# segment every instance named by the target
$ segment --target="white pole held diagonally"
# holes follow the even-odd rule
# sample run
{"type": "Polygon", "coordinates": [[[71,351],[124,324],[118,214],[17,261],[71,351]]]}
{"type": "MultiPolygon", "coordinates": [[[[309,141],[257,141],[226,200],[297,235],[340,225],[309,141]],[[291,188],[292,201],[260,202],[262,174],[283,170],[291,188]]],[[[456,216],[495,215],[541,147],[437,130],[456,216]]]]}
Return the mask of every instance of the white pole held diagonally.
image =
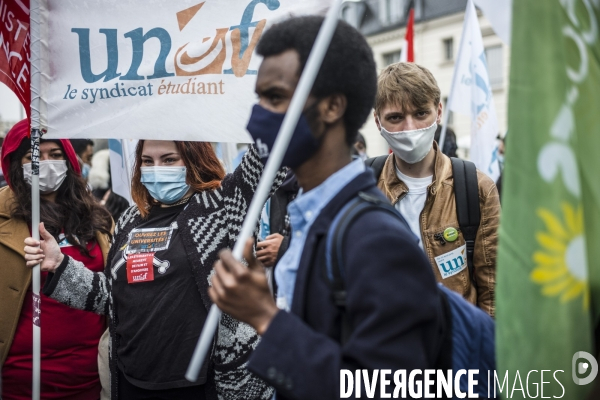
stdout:
{"type": "MultiPolygon", "coordinates": [[[[302,112],[338,23],[338,18],[343,0],[334,0],[327,14],[318,34],[284,119],[254,196],[250,205],[242,228],[233,250],[233,256],[238,260],[242,259],[243,249],[247,239],[251,237],[263,206],[266,201],[276,175],[302,112]]],[[[221,316],[221,312],[216,305],[212,305],[186,373],[186,378],[190,381],[196,381],[201,367],[209,350],[221,316]]]]}
{"type": "MultiPolygon", "coordinates": [[[[40,22],[41,14],[39,0],[30,0],[30,29],[31,45],[30,49],[31,75],[30,89],[31,93],[31,135],[32,157],[32,180],[31,184],[32,196],[32,236],[35,240],[39,240],[40,206],[39,177],[39,148],[41,133],[40,108],[41,78],[41,45],[40,22]]],[[[32,269],[33,315],[32,326],[33,330],[32,365],[32,400],[40,400],[41,368],[41,318],[40,287],[41,273],[39,264],[32,269]]]]}

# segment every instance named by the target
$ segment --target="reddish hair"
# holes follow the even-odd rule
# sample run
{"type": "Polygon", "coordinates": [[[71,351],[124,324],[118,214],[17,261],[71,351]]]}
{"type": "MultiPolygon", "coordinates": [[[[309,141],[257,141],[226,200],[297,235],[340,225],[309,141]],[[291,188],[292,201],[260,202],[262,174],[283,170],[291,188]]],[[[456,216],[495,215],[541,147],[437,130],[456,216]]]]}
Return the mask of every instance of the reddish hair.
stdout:
{"type": "MultiPolygon", "coordinates": [[[[187,169],[186,181],[193,188],[195,192],[200,192],[209,190],[213,190],[220,187],[221,181],[225,175],[225,171],[222,165],[218,159],[210,143],[204,142],[182,141],[174,141],[180,155],[187,169]]],[[[151,206],[158,203],[149,193],[145,186],[141,182],[142,153],[145,140],[140,140],[137,145],[136,149],[134,170],[132,180],[131,196],[139,209],[141,216],[145,218],[148,214],[151,206]]]]}

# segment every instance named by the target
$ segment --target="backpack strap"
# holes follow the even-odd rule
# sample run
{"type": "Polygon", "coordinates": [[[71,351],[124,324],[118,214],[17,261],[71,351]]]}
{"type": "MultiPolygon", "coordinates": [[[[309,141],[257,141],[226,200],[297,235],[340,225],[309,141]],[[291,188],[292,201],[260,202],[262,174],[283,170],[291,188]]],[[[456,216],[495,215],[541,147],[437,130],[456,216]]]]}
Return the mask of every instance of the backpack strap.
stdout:
{"type": "Polygon", "coordinates": [[[374,209],[386,211],[400,217],[400,215],[394,207],[378,198],[364,192],[359,192],[358,196],[346,204],[337,214],[329,228],[326,240],[325,256],[326,262],[326,273],[332,289],[334,302],[340,310],[342,330],[341,335],[341,344],[346,343],[352,331],[349,322],[346,311],[346,292],[345,283],[346,275],[343,266],[343,243],[349,227],[359,216],[366,212],[374,209]]]}
{"type": "Polygon", "coordinates": [[[477,231],[480,224],[480,213],[479,192],[476,167],[474,163],[456,158],[451,158],[454,184],[454,191],[456,203],[456,208],[459,226],[466,243],[467,257],[467,263],[470,275],[474,285],[477,289],[477,284],[474,272],[473,258],[477,231]]]}
{"type": "Polygon", "coordinates": [[[388,157],[388,155],[381,155],[383,156],[373,157],[366,160],[365,161],[365,166],[369,167],[373,170],[376,180],[379,180],[380,177],[384,167],[386,161],[388,157]]]}

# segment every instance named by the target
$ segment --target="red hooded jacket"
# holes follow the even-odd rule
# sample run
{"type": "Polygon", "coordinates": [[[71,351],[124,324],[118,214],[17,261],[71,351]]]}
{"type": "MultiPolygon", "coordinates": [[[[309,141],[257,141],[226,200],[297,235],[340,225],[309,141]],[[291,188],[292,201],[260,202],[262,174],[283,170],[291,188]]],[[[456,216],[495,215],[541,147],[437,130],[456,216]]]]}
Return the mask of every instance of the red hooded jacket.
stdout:
{"type": "MultiPolygon", "coordinates": [[[[9,186],[11,186],[9,173],[10,167],[10,154],[16,151],[24,139],[29,140],[30,134],[30,128],[28,120],[24,119],[13,126],[6,136],[2,145],[1,159],[2,169],[5,179],[9,186]]],[[[59,139],[66,157],[77,174],[81,174],[80,166],[75,152],[69,140],[65,139],[59,139]]]]}

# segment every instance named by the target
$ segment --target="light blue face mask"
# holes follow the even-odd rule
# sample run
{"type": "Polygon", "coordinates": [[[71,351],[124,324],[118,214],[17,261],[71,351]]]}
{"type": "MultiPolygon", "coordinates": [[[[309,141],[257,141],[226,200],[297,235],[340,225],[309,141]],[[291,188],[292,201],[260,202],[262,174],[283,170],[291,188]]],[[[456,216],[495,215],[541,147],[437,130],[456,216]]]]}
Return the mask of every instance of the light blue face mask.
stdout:
{"type": "Polygon", "coordinates": [[[81,169],[81,174],[84,179],[87,179],[89,175],[91,168],[90,164],[84,163],[81,169]]]}
{"type": "Polygon", "coordinates": [[[190,187],[186,182],[186,166],[167,166],[165,167],[141,167],[141,183],[146,187],[153,198],[163,204],[172,204],[180,200],[188,191],[190,187]]]}

